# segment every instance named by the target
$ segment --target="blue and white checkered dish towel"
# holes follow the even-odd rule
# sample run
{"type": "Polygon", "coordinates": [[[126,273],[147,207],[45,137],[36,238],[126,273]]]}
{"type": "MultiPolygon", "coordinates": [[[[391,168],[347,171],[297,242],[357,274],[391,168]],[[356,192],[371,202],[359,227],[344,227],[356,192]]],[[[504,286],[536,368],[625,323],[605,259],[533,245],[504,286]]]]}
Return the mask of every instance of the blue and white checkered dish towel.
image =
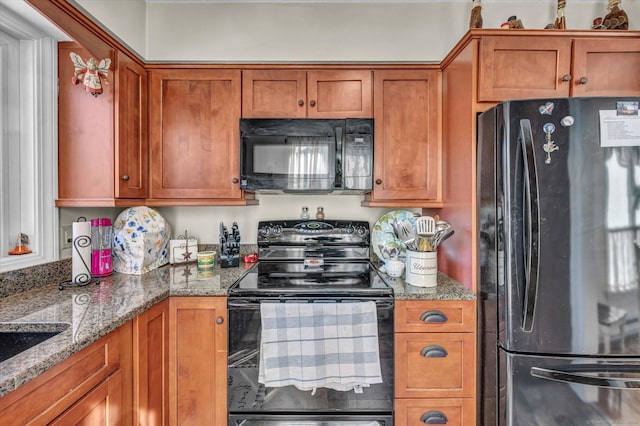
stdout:
{"type": "Polygon", "coordinates": [[[354,390],[358,392],[372,384],[382,383],[379,355],[377,315],[375,301],[347,303],[282,303],[265,302],[261,304],[262,331],[259,370],[259,382],[268,387],[278,387],[292,385],[301,390],[314,390],[323,387],[344,391],[354,390]]]}

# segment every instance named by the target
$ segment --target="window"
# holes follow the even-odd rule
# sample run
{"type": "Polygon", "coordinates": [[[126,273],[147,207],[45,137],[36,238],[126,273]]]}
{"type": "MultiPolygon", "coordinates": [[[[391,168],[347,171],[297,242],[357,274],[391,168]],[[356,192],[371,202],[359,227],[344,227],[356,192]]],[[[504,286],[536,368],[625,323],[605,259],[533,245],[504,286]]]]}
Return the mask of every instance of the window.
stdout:
{"type": "Polygon", "coordinates": [[[33,16],[21,14],[0,4],[0,224],[0,272],[31,266],[57,259],[57,213],[54,203],[57,185],[56,178],[57,149],[57,42],[48,28],[49,24],[34,24],[33,16]],[[29,247],[33,253],[11,257],[8,252],[15,247],[19,232],[27,234],[30,239],[29,247]]]}

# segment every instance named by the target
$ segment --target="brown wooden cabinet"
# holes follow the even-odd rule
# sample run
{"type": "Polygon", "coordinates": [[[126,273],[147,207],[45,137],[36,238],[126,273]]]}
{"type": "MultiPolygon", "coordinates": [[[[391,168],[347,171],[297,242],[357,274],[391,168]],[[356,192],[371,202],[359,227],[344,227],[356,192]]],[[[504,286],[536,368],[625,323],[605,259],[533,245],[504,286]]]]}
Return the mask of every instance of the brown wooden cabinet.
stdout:
{"type": "Polygon", "coordinates": [[[53,423],[63,425],[73,424],[110,425],[118,424],[127,425],[132,423],[132,376],[131,353],[132,323],[128,322],[116,330],[58,364],[0,399],[0,419],[11,419],[11,424],[24,425],[53,423]]]}
{"type": "Polygon", "coordinates": [[[148,183],[148,132],[147,109],[147,72],[141,65],[119,51],[118,58],[115,122],[117,126],[115,148],[116,168],[115,183],[116,197],[127,199],[134,198],[143,199],[147,197],[148,183]]]}
{"type": "Polygon", "coordinates": [[[602,39],[582,38],[576,34],[538,35],[534,32],[527,35],[490,35],[480,38],[479,53],[478,102],[497,102],[512,99],[545,98],[576,96],[640,96],[640,77],[636,71],[640,65],[640,39],[614,37],[602,39]]]}
{"type": "Polygon", "coordinates": [[[170,297],[169,368],[169,425],[227,425],[226,395],[227,365],[227,320],[226,297],[170,297]]]}
{"type": "Polygon", "coordinates": [[[168,424],[168,360],[169,338],[169,300],[166,299],[136,317],[133,323],[134,407],[134,424],[148,426],[159,426],[168,424]]]}
{"type": "Polygon", "coordinates": [[[123,424],[119,411],[123,409],[118,402],[122,400],[122,374],[118,371],[94,388],[64,413],[52,422],[50,426],[84,425],[91,426],[114,426],[123,424]]]}
{"type": "Polygon", "coordinates": [[[441,86],[440,73],[436,68],[423,70],[382,70],[374,72],[375,124],[374,183],[373,192],[365,197],[365,205],[374,206],[441,207],[442,203],[441,166],[441,129],[440,118],[441,86]]]}
{"type": "Polygon", "coordinates": [[[103,93],[94,97],[81,86],[72,84],[74,67],[69,58],[71,52],[76,53],[86,60],[94,55],[75,42],[66,42],[59,45],[58,160],[58,191],[57,206],[117,206],[143,202],[147,189],[147,171],[146,72],[142,66],[121,52],[112,49],[113,61],[108,76],[109,84],[103,84],[103,93]]]}
{"type": "Polygon", "coordinates": [[[243,71],[242,106],[242,116],[247,118],[372,118],[372,70],[308,70],[272,69],[268,70],[258,69],[248,69],[243,71]]]}
{"type": "Polygon", "coordinates": [[[239,133],[241,72],[237,69],[160,69],[150,71],[149,98],[150,142],[150,197],[147,201],[147,205],[180,204],[245,204],[239,185],[239,133]]]}
{"type": "Polygon", "coordinates": [[[576,39],[573,44],[572,83],[571,96],[640,96],[640,75],[638,71],[640,67],[640,38],[636,37],[632,39],[576,39]]]}
{"type": "Polygon", "coordinates": [[[403,426],[426,423],[428,418],[432,420],[438,418],[441,424],[466,425],[475,425],[476,366],[475,301],[397,301],[395,309],[395,399],[396,425],[403,426]]]}

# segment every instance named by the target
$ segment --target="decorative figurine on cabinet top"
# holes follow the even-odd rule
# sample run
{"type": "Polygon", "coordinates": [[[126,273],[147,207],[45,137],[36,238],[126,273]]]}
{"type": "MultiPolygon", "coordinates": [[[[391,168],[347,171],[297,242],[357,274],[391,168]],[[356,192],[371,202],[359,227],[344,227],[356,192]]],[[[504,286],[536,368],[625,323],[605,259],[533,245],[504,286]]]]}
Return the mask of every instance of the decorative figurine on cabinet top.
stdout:
{"type": "Polygon", "coordinates": [[[566,29],[565,11],[566,1],[567,0],[558,0],[557,3],[557,14],[553,27],[556,29],[566,29]]]}
{"type": "Polygon", "coordinates": [[[71,82],[75,85],[82,83],[86,91],[96,97],[103,92],[103,84],[109,84],[108,78],[107,74],[112,60],[108,58],[98,61],[92,57],[86,60],[86,64],[78,54],[71,52],[70,55],[71,59],[75,66],[74,75],[71,82]]]}
{"type": "Polygon", "coordinates": [[[517,16],[513,15],[515,16],[510,16],[507,21],[502,24],[501,25],[501,29],[524,29],[524,26],[521,20],[517,18],[517,16]]]}
{"type": "Polygon", "coordinates": [[[602,25],[603,29],[616,30],[628,30],[629,21],[626,12],[619,6],[622,0],[609,0],[608,7],[609,13],[603,18],[602,25]]]}
{"type": "Polygon", "coordinates": [[[482,28],[483,24],[483,21],[481,13],[482,6],[481,5],[481,0],[472,0],[472,8],[471,12],[469,28],[482,28]]]}

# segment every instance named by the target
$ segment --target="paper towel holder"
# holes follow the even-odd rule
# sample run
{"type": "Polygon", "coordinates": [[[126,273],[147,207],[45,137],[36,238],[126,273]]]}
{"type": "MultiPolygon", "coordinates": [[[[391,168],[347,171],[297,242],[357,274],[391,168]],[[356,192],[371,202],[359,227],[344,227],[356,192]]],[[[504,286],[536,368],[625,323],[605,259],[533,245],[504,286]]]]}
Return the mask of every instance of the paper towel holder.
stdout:
{"type": "MultiPolygon", "coordinates": [[[[80,257],[85,265],[85,269],[90,272],[81,276],[79,280],[73,279],[59,283],[59,290],[62,290],[66,287],[83,287],[94,281],[96,285],[100,285],[100,279],[96,277],[92,277],[90,271],[90,265],[87,265],[84,259],[80,257]]],[[[80,235],[72,240],[72,250],[79,252],[79,248],[91,247],[91,237],[86,235],[80,235]]],[[[80,222],[86,222],[86,218],[81,216],[75,221],[80,222]]]]}

